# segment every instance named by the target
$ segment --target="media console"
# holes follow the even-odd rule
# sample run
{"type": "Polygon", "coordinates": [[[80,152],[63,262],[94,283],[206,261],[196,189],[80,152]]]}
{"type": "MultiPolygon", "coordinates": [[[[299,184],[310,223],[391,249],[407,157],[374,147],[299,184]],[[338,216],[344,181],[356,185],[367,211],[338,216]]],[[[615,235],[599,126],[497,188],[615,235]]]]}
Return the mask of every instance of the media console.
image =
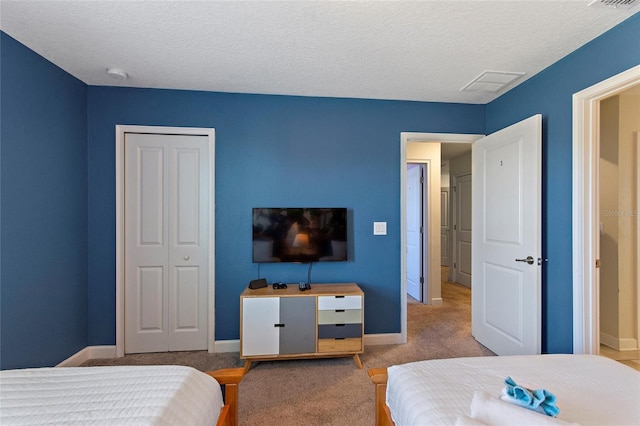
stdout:
{"type": "Polygon", "coordinates": [[[327,284],[315,283],[308,290],[300,291],[298,285],[292,284],[282,289],[275,289],[271,286],[257,289],[245,289],[240,298],[240,317],[241,323],[240,346],[240,358],[245,360],[245,371],[249,369],[252,361],[309,358],[320,358],[352,356],[358,368],[363,368],[359,356],[364,350],[364,293],[356,283],[327,284]]]}

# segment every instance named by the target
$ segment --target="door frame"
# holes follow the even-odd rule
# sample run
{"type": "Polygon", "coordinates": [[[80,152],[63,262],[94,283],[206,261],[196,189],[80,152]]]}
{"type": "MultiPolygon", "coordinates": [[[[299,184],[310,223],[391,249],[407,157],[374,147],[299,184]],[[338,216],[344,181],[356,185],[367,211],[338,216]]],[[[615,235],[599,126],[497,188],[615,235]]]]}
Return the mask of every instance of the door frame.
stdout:
{"type": "Polygon", "coordinates": [[[210,221],[209,234],[208,317],[208,340],[207,345],[209,354],[215,352],[215,128],[198,128],[151,126],[116,125],[116,139],[115,143],[116,159],[116,284],[116,357],[122,357],[125,353],[125,311],[124,307],[125,299],[124,285],[125,281],[124,271],[125,257],[124,219],[125,193],[125,174],[124,159],[125,151],[124,146],[126,133],[140,133],[166,135],[195,135],[208,137],[209,151],[209,217],[210,221]]]}
{"type": "MultiPolygon", "coordinates": [[[[401,132],[400,149],[401,147],[400,164],[400,212],[401,228],[400,232],[401,246],[400,290],[401,312],[401,328],[400,343],[407,343],[407,308],[406,275],[407,266],[406,251],[406,234],[407,230],[406,217],[406,188],[407,146],[408,142],[432,143],[472,143],[485,136],[478,134],[423,133],[419,132],[401,132]]],[[[440,230],[440,193],[439,188],[433,195],[434,191],[430,191],[430,196],[427,202],[427,223],[426,223],[428,247],[433,247],[433,238],[437,238],[439,246],[440,230]],[[437,223],[431,223],[438,217],[437,223]],[[435,226],[436,232],[431,231],[435,226]]],[[[440,295],[440,267],[435,272],[431,265],[440,265],[440,250],[430,250],[426,266],[425,282],[427,293],[431,298],[434,294],[440,295]]],[[[430,177],[437,172],[438,176],[442,172],[431,167],[429,171],[430,177]]]]}
{"type": "Polygon", "coordinates": [[[587,88],[573,95],[573,117],[572,202],[573,302],[573,353],[578,354],[599,354],[599,275],[595,262],[599,257],[599,172],[598,163],[599,157],[600,101],[623,91],[640,83],[640,64],[587,88]]]}

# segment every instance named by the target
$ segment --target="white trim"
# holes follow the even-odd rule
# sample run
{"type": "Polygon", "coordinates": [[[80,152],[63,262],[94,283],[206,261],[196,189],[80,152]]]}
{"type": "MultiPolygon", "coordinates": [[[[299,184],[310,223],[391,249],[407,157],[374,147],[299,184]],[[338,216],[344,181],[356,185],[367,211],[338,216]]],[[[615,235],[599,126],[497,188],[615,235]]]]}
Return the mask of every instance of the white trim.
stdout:
{"type": "Polygon", "coordinates": [[[577,354],[598,354],[599,338],[598,312],[599,308],[599,289],[598,274],[595,267],[595,259],[599,258],[598,164],[599,154],[599,102],[640,83],[640,65],[639,65],[581,91],[573,95],[573,157],[572,164],[573,174],[572,192],[573,312],[573,352],[577,354]]]}
{"type": "MultiPolygon", "coordinates": [[[[56,367],[74,367],[82,365],[86,361],[94,359],[110,359],[117,358],[117,350],[115,345],[106,345],[104,346],[87,346],[65,360],[56,365],[56,367]]],[[[401,344],[401,333],[387,333],[385,334],[368,334],[364,336],[364,340],[365,346],[401,344]]],[[[234,340],[224,340],[214,342],[215,353],[222,353],[239,352],[240,348],[240,342],[238,338],[234,340]]]]}
{"type": "Polygon", "coordinates": [[[636,209],[635,213],[636,217],[636,242],[635,246],[636,254],[636,265],[635,269],[636,287],[636,319],[637,323],[636,330],[636,348],[640,348],[637,343],[640,342],[640,131],[636,131],[636,136],[636,209]]]}
{"type": "Polygon", "coordinates": [[[58,367],[72,367],[79,366],[83,363],[91,359],[106,358],[115,358],[116,352],[116,347],[112,344],[107,346],[90,346],[86,347],[55,366],[58,367]]]}
{"type": "Polygon", "coordinates": [[[209,202],[210,233],[209,237],[210,251],[209,265],[208,328],[208,353],[215,353],[215,129],[207,128],[116,125],[116,253],[116,356],[121,357],[125,355],[124,332],[125,323],[124,314],[124,183],[124,149],[125,133],[141,133],[191,135],[200,135],[207,136],[209,140],[209,185],[210,189],[209,202]]]}
{"type": "MultiPolygon", "coordinates": [[[[401,326],[400,341],[396,343],[402,344],[407,343],[407,304],[406,281],[407,260],[406,257],[406,233],[407,229],[406,218],[406,178],[407,156],[407,142],[414,142],[467,143],[473,143],[485,135],[469,134],[429,133],[409,132],[401,132],[400,178],[400,212],[401,228],[400,232],[401,242],[400,298],[401,304],[401,326]]],[[[427,274],[427,281],[428,291],[430,295],[434,294],[430,289],[433,284],[429,283],[429,274],[427,274]]],[[[432,304],[438,304],[442,303],[441,298],[434,298],[432,304]]],[[[438,269],[438,277],[440,276],[439,267],[438,269]]],[[[436,260],[439,264],[440,259],[436,260]]],[[[439,231],[437,235],[439,240],[439,231]]],[[[439,200],[439,192],[437,195],[439,200]]]]}
{"type": "Polygon", "coordinates": [[[214,346],[215,346],[214,352],[218,353],[231,352],[240,352],[240,342],[239,338],[234,340],[230,340],[216,341],[214,346]]]}
{"type": "Polygon", "coordinates": [[[386,333],[382,334],[366,334],[364,337],[364,346],[386,345],[395,344],[399,344],[403,343],[401,333],[386,333]]]}
{"type": "Polygon", "coordinates": [[[636,338],[621,338],[609,335],[604,333],[600,333],[600,343],[604,345],[619,351],[638,350],[638,345],[636,338]]]}

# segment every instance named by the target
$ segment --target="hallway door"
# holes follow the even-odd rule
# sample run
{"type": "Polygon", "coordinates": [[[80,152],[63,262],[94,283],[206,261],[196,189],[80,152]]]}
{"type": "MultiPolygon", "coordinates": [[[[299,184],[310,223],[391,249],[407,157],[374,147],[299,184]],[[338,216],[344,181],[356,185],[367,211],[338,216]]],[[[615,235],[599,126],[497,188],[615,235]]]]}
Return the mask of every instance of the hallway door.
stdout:
{"type": "Polygon", "coordinates": [[[471,288],[472,261],[472,175],[469,174],[454,178],[456,183],[454,187],[456,200],[455,245],[455,257],[454,270],[455,281],[467,287],[471,288]]]}
{"type": "Polygon", "coordinates": [[[407,243],[406,247],[407,253],[407,293],[412,297],[420,302],[424,302],[424,273],[423,260],[425,259],[424,250],[424,237],[423,233],[424,229],[423,221],[424,213],[424,170],[427,165],[417,164],[409,164],[407,172],[407,243]]]}

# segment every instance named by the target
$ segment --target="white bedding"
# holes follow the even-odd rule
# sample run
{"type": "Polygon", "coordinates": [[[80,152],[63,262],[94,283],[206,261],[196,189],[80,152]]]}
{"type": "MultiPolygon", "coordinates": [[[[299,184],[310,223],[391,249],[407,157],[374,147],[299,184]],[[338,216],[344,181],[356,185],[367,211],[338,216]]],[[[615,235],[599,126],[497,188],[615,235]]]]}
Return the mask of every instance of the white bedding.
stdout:
{"type": "Polygon", "coordinates": [[[0,425],[39,425],[56,424],[79,425],[95,424],[106,425],[203,425],[216,424],[223,402],[221,388],[214,378],[190,367],[178,366],[115,366],[107,367],[41,368],[0,371],[0,425]]]}
{"type": "Polygon", "coordinates": [[[536,389],[543,388],[555,394],[560,412],[559,419],[584,425],[640,425],[640,372],[615,361],[595,355],[540,355],[536,356],[507,356],[445,359],[422,361],[389,367],[386,403],[397,426],[412,425],[454,425],[458,416],[468,415],[474,391],[484,391],[499,399],[505,376],[510,376],[520,385],[536,389]]]}

